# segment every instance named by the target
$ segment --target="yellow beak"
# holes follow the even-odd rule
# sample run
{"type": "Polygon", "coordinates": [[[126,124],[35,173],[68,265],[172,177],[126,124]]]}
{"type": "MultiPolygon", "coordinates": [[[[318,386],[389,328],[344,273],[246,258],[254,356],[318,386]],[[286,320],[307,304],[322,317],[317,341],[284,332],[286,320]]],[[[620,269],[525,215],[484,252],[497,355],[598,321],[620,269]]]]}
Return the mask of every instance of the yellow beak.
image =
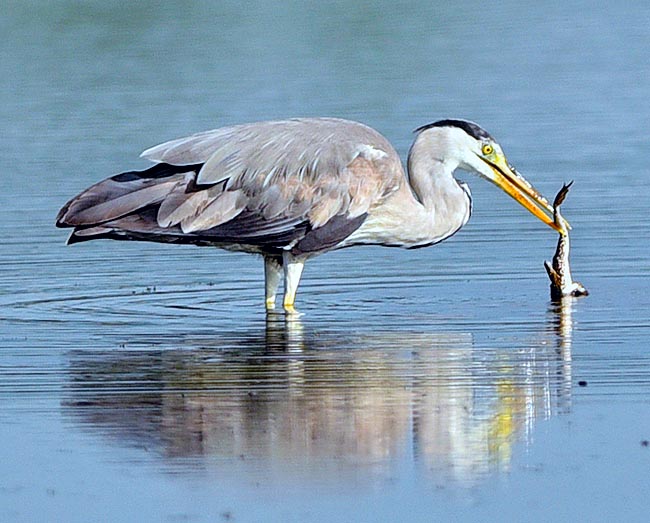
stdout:
{"type": "Polygon", "coordinates": [[[553,218],[553,208],[547,200],[522,176],[508,164],[504,156],[500,154],[489,160],[479,155],[479,157],[490,167],[494,174],[492,181],[505,192],[513,198],[540,220],[558,232],[563,233],[562,229],[556,224],[553,218]]]}

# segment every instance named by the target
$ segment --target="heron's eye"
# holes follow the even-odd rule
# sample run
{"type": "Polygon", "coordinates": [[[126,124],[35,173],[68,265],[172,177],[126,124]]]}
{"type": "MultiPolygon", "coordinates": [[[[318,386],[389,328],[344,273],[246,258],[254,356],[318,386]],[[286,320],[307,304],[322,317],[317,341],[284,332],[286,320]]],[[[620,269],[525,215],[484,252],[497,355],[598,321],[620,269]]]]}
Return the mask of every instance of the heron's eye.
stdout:
{"type": "Polygon", "coordinates": [[[485,143],[487,144],[483,144],[482,149],[482,153],[486,156],[487,156],[491,155],[494,151],[493,145],[485,143]]]}

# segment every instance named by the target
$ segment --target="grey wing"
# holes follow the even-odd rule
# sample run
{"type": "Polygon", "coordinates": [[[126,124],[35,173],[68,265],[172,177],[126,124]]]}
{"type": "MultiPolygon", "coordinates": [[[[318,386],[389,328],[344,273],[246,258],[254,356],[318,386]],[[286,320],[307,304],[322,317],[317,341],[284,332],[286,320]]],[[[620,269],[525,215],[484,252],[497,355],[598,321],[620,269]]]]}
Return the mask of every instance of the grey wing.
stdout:
{"type": "MultiPolygon", "coordinates": [[[[221,199],[232,192],[243,196],[241,206],[250,220],[240,225],[242,237],[256,233],[255,228],[270,229],[277,233],[306,224],[311,231],[328,226],[338,242],[354,231],[363,221],[361,217],[399,187],[403,174],[400,160],[390,143],[376,131],[359,123],[336,119],[300,119],[254,123],[224,128],[165,143],[144,152],[143,156],[154,161],[183,165],[203,163],[195,181],[199,186],[220,187],[221,199]],[[253,225],[250,215],[261,217],[253,225]]],[[[186,233],[204,230],[226,222],[202,221],[201,216],[213,216],[207,207],[201,215],[180,213],[167,225],[173,225],[182,216],[181,226],[186,233]]],[[[315,250],[318,244],[324,247],[336,240],[320,230],[317,242],[314,236],[304,244],[315,250]]],[[[238,223],[235,219],[228,228],[231,236],[238,223]]],[[[295,237],[294,242],[303,238],[295,237]]]]}
{"type": "Polygon", "coordinates": [[[97,184],[68,203],[59,216],[59,225],[76,227],[77,241],[96,235],[123,235],[137,239],[258,245],[265,244],[273,248],[295,248],[302,252],[313,252],[333,247],[360,226],[368,212],[398,188],[404,177],[399,157],[387,140],[374,130],[358,123],[335,119],[295,119],[232,126],[171,141],[147,150],[142,155],[158,164],[154,180],[146,174],[128,176],[123,180],[118,176],[97,184]]]}

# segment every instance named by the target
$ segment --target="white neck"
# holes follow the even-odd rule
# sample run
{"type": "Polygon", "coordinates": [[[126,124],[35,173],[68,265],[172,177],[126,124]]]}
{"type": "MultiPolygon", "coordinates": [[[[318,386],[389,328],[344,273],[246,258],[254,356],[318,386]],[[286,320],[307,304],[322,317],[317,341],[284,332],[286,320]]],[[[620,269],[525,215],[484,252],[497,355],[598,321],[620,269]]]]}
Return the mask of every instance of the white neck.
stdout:
{"type": "Polygon", "coordinates": [[[442,161],[445,156],[444,144],[432,144],[425,133],[421,133],[409,151],[408,164],[408,175],[399,189],[384,202],[348,240],[352,243],[380,244],[405,247],[416,247],[436,243],[450,236],[466,223],[469,218],[471,210],[471,199],[466,185],[464,189],[453,176],[453,172],[458,166],[458,162],[453,160],[442,161]]]}

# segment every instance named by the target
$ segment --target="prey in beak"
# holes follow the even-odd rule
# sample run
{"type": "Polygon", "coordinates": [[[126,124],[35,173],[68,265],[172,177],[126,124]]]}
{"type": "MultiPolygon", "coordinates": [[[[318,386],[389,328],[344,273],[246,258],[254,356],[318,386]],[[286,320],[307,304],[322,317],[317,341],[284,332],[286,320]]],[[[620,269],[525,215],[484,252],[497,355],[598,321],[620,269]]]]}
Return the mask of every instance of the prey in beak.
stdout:
{"type": "Polygon", "coordinates": [[[553,204],[554,212],[554,220],[560,231],[560,234],[552,264],[547,261],[543,262],[550,279],[551,299],[558,300],[566,296],[582,296],[590,294],[580,282],[573,281],[569,263],[570,244],[569,235],[566,222],[560,212],[560,206],[564,200],[569,189],[573,182],[564,185],[557,194],[553,204]]]}

